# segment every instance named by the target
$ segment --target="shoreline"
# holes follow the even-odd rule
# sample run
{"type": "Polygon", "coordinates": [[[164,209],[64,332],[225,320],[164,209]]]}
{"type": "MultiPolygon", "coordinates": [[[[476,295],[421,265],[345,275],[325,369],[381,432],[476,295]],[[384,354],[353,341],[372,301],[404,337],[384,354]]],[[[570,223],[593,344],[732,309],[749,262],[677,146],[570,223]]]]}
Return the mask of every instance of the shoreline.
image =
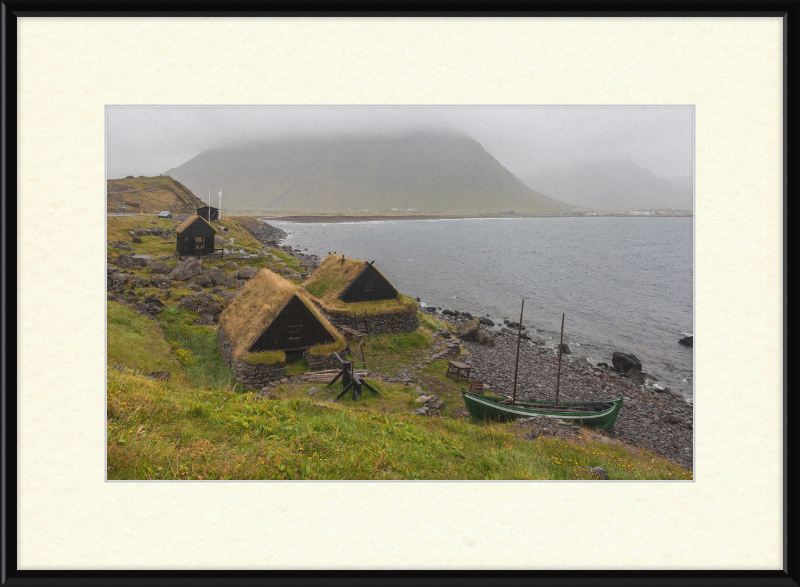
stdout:
{"type": "Polygon", "coordinates": [[[571,213],[571,214],[523,215],[479,214],[461,216],[428,214],[424,215],[317,215],[313,214],[303,215],[293,215],[273,217],[261,216],[257,218],[263,222],[275,221],[280,222],[307,223],[340,223],[394,221],[403,220],[457,220],[480,219],[513,219],[536,218],[683,218],[692,217],[692,214],[667,216],[624,214],[607,214],[597,213],[592,215],[571,213]]]}

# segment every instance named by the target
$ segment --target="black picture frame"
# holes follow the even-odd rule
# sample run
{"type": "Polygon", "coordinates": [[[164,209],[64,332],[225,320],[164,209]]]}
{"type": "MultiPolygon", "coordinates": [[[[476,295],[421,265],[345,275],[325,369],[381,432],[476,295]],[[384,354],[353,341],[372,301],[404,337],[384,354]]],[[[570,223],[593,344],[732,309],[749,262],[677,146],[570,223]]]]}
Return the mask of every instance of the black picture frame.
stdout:
{"type": "MultiPolygon", "coordinates": [[[[382,7],[342,1],[329,5],[325,3],[271,3],[266,7],[255,2],[236,1],[224,3],[135,0],[96,2],[2,0],[3,109],[2,114],[3,167],[2,186],[2,394],[2,584],[11,586],[130,585],[208,586],[215,585],[384,585],[485,585],[502,583],[505,587],[522,585],[585,586],[742,586],[786,587],[800,585],[800,493],[798,481],[800,466],[800,418],[798,394],[789,392],[787,362],[790,353],[788,324],[789,308],[789,228],[798,197],[800,121],[800,0],[642,1],[566,1],[483,3],[482,7],[460,2],[457,7],[443,2],[408,2],[382,7]],[[16,511],[17,493],[16,382],[17,336],[15,280],[16,272],[14,225],[17,207],[16,41],[17,17],[115,16],[375,16],[550,16],[554,17],[603,16],[609,17],[754,16],[782,17],[784,22],[784,271],[783,299],[784,481],[784,561],[782,570],[762,571],[711,570],[530,571],[129,571],[18,570],[16,546],[19,529],[16,511]]],[[[352,545],[332,544],[330,548],[348,548],[352,545]]]]}

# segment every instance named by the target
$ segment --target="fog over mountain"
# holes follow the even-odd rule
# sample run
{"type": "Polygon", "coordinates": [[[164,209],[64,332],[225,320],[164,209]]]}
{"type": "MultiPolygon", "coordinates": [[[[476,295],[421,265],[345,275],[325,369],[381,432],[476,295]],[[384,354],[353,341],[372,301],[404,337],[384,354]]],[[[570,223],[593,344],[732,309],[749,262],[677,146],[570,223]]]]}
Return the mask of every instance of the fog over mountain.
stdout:
{"type": "Polygon", "coordinates": [[[556,199],[581,207],[605,210],[625,210],[667,208],[683,210],[691,210],[693,206],[693,183],[691,177],[660,178],[648,170],[628,160],[606,160],[581,163],[565,167],[547,169],[526,175],[520,178],[531,188],[556,199]]]}
{"type": "Polygon", "coordinates": [[[189,187],[194,193],[202,195],[213,185],[213,193],[222,189],[225,208],[244,210],[253,209],[327,212],[353,210],[414,210],[425,213],[496,213],[502,210],[521,212],[539,212],[570,207],[533,191],[504,167],[475,140],[462,132],[441,129],[390,134],[347,134],[317,137],[291,137],[206,151],[166,173],[189,187]]]}
{"type": "MultiPolygon", "coordinates": [[[[694,167],[694,108],[687,106],[240,106],[110,106],[106,108],[107,179],[159,175],[171,170],[202,199],[221,190],[244,208],[257,200],[244,192],[263,194],[267,203],[283,206],[294,196],[310,210],[320,206],[325,193],[334,209],[379,207],[375,194],[397,189],[395,207],[421,207],[462,200],[467,209],[540,208],[543,201],[532,197],[530,190],[566,203],[603,209],[688,208],[694,167]],[[422,133],[462,137],[459,141],[422,141],[408,137],[422,133]],[[438,202],[427,199],[428,190],[435,188],[443,193],[438,202]],[[322,190],[315,204],[310,189],[322,190]],[[509,174],[526,181],[521,187],[509,174]],[[247,173],[235,178],[235,170],[247,173]],[[481,198],[489,199],[477,208],[481,198]]],[[[232,202],[223,197],[223,207],[232,202]]]]}

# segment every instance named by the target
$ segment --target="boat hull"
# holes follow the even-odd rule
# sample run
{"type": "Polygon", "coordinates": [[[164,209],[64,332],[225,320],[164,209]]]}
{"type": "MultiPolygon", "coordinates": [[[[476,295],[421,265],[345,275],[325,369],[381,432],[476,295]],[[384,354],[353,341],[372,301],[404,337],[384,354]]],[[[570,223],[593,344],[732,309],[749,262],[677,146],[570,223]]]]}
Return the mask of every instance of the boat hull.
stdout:
{"type": "Polygon", "coordinates": [[[479,395],[463,391],[462,393],[467,409],[472,417],[479,420],[511,420],[539,415],[573,422],[587,427],[601,429],[612,429],[623,403],[623,398],[593,402],[559,402],[559,406],[585,406],[595,404],[605,404],[604,409],[579,412],[555,409],[555,402],[542,401],[537,404],[552,405],[554,409],[544,408],[531,408],[520,406],[513,406],[499,403],[503,398],[479,395]]]}

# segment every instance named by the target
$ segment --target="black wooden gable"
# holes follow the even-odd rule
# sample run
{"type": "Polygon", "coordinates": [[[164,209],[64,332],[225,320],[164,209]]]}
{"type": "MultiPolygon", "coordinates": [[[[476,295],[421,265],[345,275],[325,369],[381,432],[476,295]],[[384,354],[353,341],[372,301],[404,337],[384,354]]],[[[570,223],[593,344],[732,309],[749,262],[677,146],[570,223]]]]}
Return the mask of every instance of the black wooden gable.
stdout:
{"type": "Polygon", "coordinates": [[[279,313],[250,348],[249,352],[253,353],[271,350],[293,350],[309,348],[318,344],[333,342],[334,338],[325,328],[297,295],[293,295],[279,313]]]}
{"type": "Polygon", "coordinates": [[[205,206],[196,209],[197,215],[205,220],[210,221],[214,221],[220,219],[219,215],[220,209],[212,206],[205,206]]]}
{"type": "Polygon", "coordinates": [[[397,297],[398,292],[386,278],[374,267],[372,263],[368,263],[362,271],[340,295],[339,298],[346,303],[360,302],[365,301],[375,301],[393,299],[397,297]]]}
{"type": "Polygon", "coordinates": [[[197,237],[213,237],[216,235],[216,231],[200,216],[195,216],[194,220],[184,228],[176,230],[176,233],[184,237],[190,238],[197,237]]]}

